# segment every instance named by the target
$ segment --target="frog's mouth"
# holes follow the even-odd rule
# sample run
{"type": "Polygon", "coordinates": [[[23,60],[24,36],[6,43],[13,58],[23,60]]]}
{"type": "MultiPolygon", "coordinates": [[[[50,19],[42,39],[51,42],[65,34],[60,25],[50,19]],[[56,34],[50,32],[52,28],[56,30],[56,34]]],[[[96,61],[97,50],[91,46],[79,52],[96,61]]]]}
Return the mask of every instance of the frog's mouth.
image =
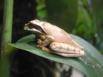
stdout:
{"type": "Polygon", "coordinates": [[[41,33],[39,34],[44,33],[45,33],[41,27],[40,26],[29,22],[30,23],[25,24],[24,29],[25,30],[30,31],[34,33],[41,33]]]}

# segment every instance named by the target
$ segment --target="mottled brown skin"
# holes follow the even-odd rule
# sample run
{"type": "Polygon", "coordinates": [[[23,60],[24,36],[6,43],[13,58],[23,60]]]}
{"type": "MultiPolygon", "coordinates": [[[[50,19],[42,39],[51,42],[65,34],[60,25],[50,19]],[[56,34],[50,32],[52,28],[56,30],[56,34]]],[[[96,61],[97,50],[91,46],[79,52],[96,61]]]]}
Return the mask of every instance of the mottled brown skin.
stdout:
{"type": "Polygon", "coordinates": [[[46,51],[49,52],[50,52],[50,50],[49,46],[52,41],[53,43],[53,40],[45,35],[44,34],[40,34],[42,35],[39,35],[39,39],[37,39],[37,47],[41,48],[41,49],[46,51]]]}

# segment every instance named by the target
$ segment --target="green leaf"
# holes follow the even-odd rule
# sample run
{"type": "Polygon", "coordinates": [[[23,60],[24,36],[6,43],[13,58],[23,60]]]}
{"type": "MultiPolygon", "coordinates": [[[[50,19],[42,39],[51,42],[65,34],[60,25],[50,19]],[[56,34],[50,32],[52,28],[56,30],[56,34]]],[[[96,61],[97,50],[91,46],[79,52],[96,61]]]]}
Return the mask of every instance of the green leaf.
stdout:
{"type": "Polygon", "coordinates": [[[93,71],[97,71],[96,72],[97,77],[99,77],[103,76],[102,72],[103,74],[103,60],[102,62],[103,58],[102,54],[100,54],[100,52],[90,44],[84,40],[77,36],[73,35],[72,36],[79,44],[83,46],[86,52],[86,55],[82,58],[81,59],[84,63],[90,66],[95,70],[93,71]],[[98,71],[99,71],[99,72],[98,73],[98,71]]]}
{"type": "Polygon", "coordinates": [[[18,42],[14,44],[11,44],[12,47],[13,45],[13,47],[27,51],[31,53],[47,59],[61,63],[63,63],[71,66],[77,69],[83,73],[88,77],[99,77],[103,76],[102,71],[103,73],[102,67],[103,69],[102,55],[91,45],[84,40],[74,35],[72,35],[73,38],[84,47],[86,52],[86,56],[78,58],[70,58],[59,56],[60,55],[51,54],[36,47],[35,41],[35,37],[34,35],[30,35],[28,36],[21,38],[23,39],[18,40],[18,42]]]}

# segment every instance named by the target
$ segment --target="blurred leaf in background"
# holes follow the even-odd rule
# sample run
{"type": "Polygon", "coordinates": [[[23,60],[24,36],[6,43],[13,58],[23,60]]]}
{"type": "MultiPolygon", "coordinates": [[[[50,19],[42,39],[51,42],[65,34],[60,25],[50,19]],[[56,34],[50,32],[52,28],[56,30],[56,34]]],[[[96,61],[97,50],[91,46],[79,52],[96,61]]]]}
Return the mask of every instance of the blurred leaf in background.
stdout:
{"type": "Polygon", "coordinates": [[[77,15],[77,2],[79,1],[75,0],[37,0],[39,5],[38,6],[37,8],[37,10],[39,6],[40,7],[42,8],[42,11],[40,10],[37,11],[38,15],[39,16],[37,17],[42,19],[41,17],[47,18],[43,20],[46,20],[50,22],[56,24],[54,25],[59,25],[59,26],[67,31],[71,32],[72,29],[75,24],[77,15]],[[41,3],[43,6],[40,5],[41,3]],[[45,14],[46,12],[46,16],[45,14]],[[47,17],[44,17],[45,16],[47,17]]]}
{"type": "Polygon", "coordinates": [[[78,15],[76,24],[74,28],[73,33],[83,37],[89,41],[91,41],[93,44],[94,40],[92,39],[94,39],[96,32],[96,26],[94,22],[93,15],[91,15],[91,10],[88,8],[91,8],[87,6],[89,6],[89,3],[87,1],[89,0],[82,0],[84,1],[80,0],[79,0],[78,5],[78,15]]]}
{"type": "Polygon", "coordinates": [[[97,36],[96,34],[97,41],[97,45],[96,45],[102,52],[103,54],[103,3],[102,5],[103,1],[103,0],[92,0],[93,4],[92,7],[93,5],[93,13],[95,17],[95,20],[97,28],[97,36]]]}
{"type": "Polygon", "coordinates": [[[37,9],[36,7],[37,12],[37,16],[38,18],[43,20],[47,19],[47,12],[45,2],[45,0],[36,0],[37,4],[37,9]]]}
{"type": "Polygon", "coordinates": [[[77,2],[79,1],[75,0],[47,0],[46,3],[47,8],[48,18],[49,21],[61,26],[61,27],[67,31],[69,31],[70,32],[75,24],[77,15],[77,2]]]}

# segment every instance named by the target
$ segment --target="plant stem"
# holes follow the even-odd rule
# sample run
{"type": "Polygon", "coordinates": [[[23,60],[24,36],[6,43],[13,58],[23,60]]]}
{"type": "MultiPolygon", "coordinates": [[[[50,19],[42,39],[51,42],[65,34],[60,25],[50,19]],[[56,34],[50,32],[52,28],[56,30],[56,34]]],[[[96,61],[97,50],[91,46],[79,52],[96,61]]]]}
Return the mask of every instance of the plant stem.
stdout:
{"type": "Polygon", "coordinates": [[[12,37],[12,25],[13,11],[13,0],[5,0],[4,3],[4,12],[3,25],[2,37],[1,50],[1,57],[6,54],[7,50],[8,52],[7,47],[8,43],[11,43],[12,37]]]}
{"type": "Polygon", "coordinates": [[[4,0],[4,13],[3,24],[2,39],[1,45],[1,49],[0,58],[1,56],[0,61],[0,77],[9,77],[10,75],[9,76],[10,68],[10,64],[8,51],[9,53],[10,51],[8,48],[8,44],[11,43],[12,37],[12,25],[13,11],[13,0],[4,0]]]}

